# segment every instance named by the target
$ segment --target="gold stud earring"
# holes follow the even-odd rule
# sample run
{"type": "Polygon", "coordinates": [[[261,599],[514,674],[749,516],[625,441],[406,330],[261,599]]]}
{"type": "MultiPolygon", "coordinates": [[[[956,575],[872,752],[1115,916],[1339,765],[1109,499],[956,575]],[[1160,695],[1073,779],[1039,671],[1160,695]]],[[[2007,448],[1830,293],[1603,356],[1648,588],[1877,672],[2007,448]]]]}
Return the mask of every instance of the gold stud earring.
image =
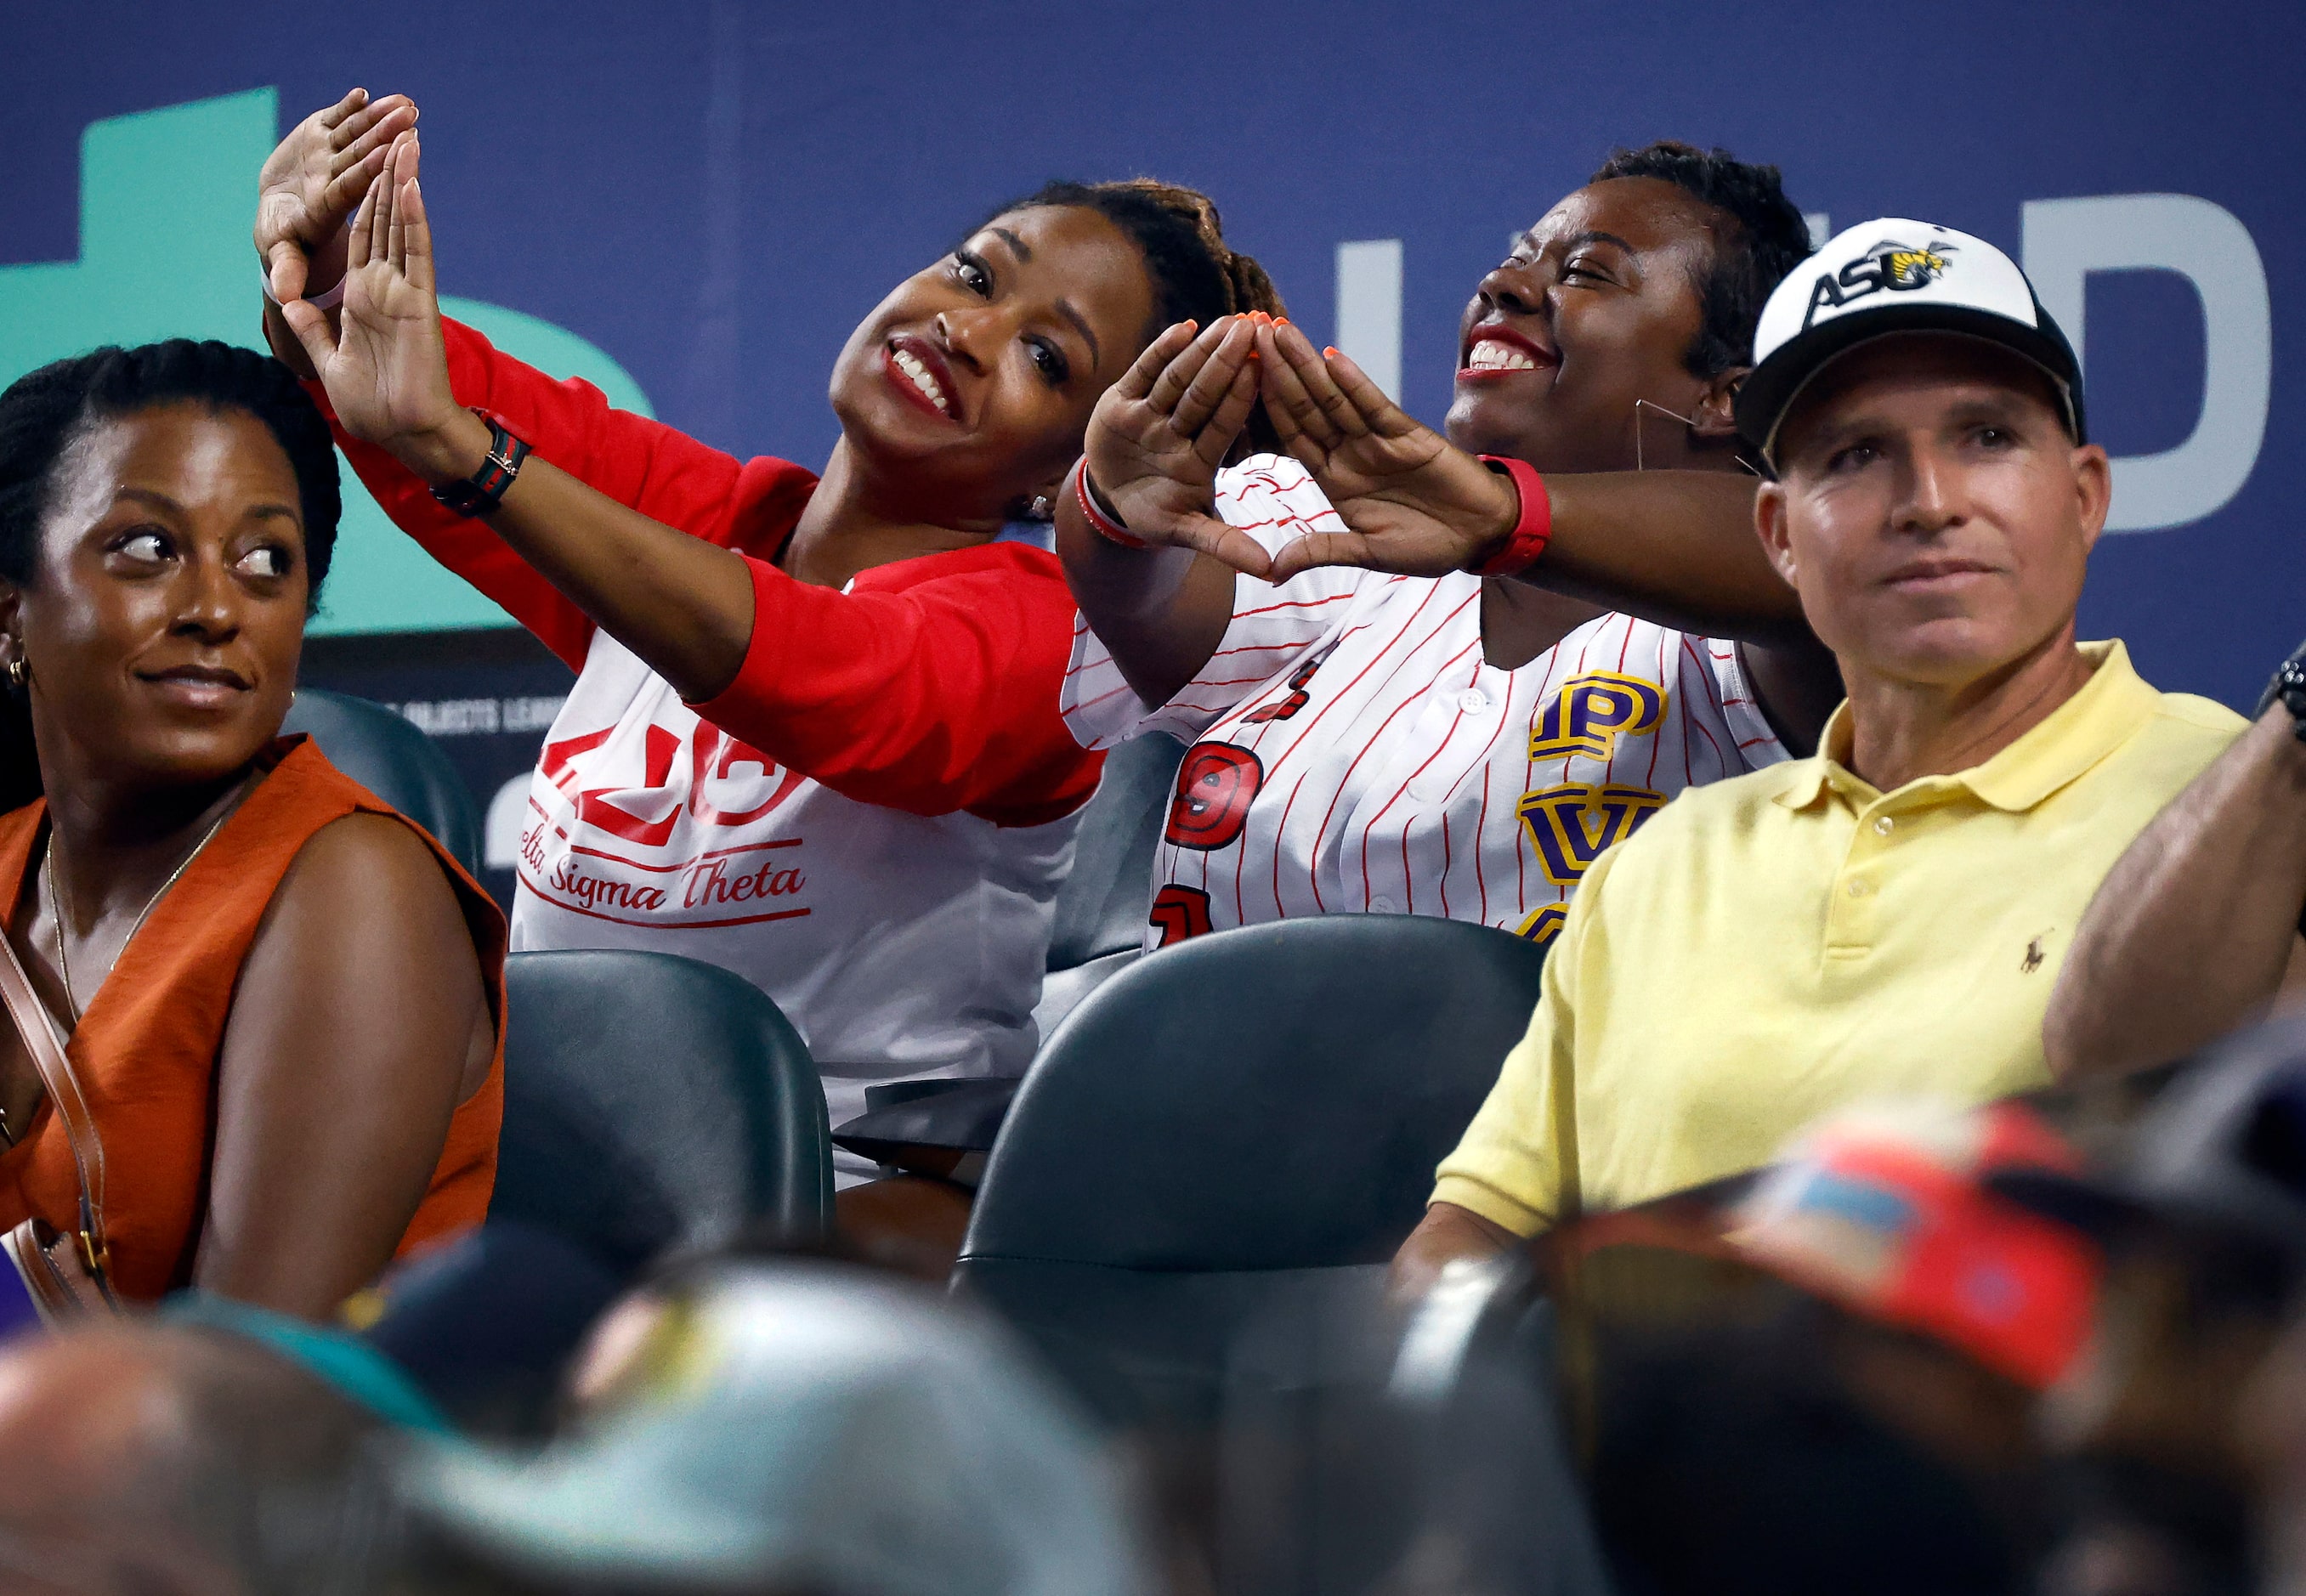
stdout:
{"type": "Polygon", "coordinates": [[[29,668],[21,652],[12,656],[6,666],[6,674],[9,684],[13,688],[21,691],[24,688],[29,679],[29,668]]]}

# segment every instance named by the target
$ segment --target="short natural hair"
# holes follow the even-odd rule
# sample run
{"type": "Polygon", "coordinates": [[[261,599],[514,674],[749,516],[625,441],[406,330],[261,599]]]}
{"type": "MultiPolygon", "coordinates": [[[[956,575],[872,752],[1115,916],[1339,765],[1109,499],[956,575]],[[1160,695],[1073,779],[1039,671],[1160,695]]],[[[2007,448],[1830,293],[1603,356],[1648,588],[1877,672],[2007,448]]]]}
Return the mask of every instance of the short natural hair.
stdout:
{"type": "Polygon", "coordinates": [[[1678,141],[1659,141],[1637,149],[1617,149],[1593,176],[1592,183],[1624,178],[1649,178],[1669,183],[1734,221],[1735,228],[1716,244],[1711,271],[1696,285],[1704,311],[1703,326],[1685,357],[1687,370],[1705,380],[1753,363],[1753,340],[1762,310],[1771,293],[1812,250],[1806,218],[1784,192],[1778,167],[1741,161],[1720,148],[1706,151],[1678,141]]]}

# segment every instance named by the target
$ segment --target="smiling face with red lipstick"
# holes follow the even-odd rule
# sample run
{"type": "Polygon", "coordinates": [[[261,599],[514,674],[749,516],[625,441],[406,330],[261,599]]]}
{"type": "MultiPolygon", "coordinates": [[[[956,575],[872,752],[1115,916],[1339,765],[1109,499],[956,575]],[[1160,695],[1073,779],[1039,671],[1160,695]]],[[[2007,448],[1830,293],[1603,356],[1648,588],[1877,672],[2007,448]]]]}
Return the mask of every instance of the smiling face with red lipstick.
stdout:
{"type": "Polygon", "coordinates": [[[30,568],[21,585],[0,584],[0,619],[38,690],[30,696],[33,733],[51,793],[94,783],[115,791],[216,783],[237,777],[278,733],[292,696],[306,617],[309,579],[299,481],[286,454],[263,422],[249,413],[180,401],[86,422],[59,458],[48,483],[30,568]]]}
{"type": "Polygon", "coordinates": [[[1738,228],[1737,221],[1670,181],[1638,175],[1599,180],[1567,197],[1524,235],[1508,258],[1485,277],[1462,318],[1459,368],[1446,430],[1451,441],[1470,451],[1515,456],[1551,472],[1623,470],[1636,465],[1636,401],[1660,407],[1643,414],[1639,458],[1651,467],[1728,463],[1729,404],[1738,368],[1700,376],[1691,358],[1707,319],[1704,289],[1717,251],[1738,228]],[[1671,415],[1698,422],[1695,437],[1671,415]]]}
{"type": "Polygon", "coordinates": [[[944,520],[999,517],[1018,499],[1048,486],[1072,463],[1096,400],[1154,335],[1157,300],[1144,253],[1123,229],[1097,211],[1078,206],[1035,205],[996,216],[941,261],[901,283],[852,333],[833,372],[830,396],[849,451],[867,475],[904,483],[906,498],[934,505],[944,520]]]}

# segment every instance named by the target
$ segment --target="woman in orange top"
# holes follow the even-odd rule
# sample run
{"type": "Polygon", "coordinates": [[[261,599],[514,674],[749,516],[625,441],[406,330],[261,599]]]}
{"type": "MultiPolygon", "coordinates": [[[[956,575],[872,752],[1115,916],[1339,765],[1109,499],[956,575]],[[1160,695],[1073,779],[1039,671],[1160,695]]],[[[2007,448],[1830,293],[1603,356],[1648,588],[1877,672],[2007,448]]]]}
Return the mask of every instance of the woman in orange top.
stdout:
{"type": "MultiPolygon", "coordinates": [[[[501,1096],[502,921],[487,899],[428,836],[344,776],[302,738],[281,739],[306,620],[329,562],[340,503],[328,427],[285,368],[248,350],[183,341],[97,352],[35,371],[0,396],[0,907],[6,935],[60,1035],[105,1149],[104,1218],[115,1292],[142,1301],[188,1284],[305,1317],[323,1316],[408,1245],[483,1217],[493,1180],[501,1096]]],[[[74,1230],[80,1190],[64,1130],[22,1040],[0,1014],[0,1228],[35,1216],[74,1230]]]]}

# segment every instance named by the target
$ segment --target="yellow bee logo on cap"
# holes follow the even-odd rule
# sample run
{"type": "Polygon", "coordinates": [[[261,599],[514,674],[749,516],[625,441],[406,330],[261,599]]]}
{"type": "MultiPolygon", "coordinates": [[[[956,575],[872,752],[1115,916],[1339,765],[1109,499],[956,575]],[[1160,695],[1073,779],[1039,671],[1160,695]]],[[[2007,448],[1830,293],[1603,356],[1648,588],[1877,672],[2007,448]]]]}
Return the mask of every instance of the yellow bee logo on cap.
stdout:
{"type": "Polygon", "coordinates": [[[1883,257],[1883,269],[1889,286],[1898,289],[1909,289],[1922,286],[1948,270],[1950,263],[1945,255],[1934,249],[1894,249],[1883,257]]]}

